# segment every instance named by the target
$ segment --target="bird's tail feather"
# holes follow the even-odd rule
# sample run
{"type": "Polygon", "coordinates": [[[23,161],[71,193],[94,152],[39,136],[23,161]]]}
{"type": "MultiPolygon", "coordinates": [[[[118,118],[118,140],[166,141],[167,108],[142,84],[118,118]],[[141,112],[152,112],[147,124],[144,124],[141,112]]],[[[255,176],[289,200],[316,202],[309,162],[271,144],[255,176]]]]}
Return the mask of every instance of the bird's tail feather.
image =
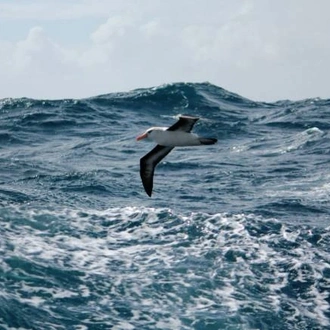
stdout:
{"type": "Polygon", "coordinates": [[[213,138],[199,138],[200,143],[203,145],[211,145],[216,143],[217,141],[217,139],[213,138]]]}

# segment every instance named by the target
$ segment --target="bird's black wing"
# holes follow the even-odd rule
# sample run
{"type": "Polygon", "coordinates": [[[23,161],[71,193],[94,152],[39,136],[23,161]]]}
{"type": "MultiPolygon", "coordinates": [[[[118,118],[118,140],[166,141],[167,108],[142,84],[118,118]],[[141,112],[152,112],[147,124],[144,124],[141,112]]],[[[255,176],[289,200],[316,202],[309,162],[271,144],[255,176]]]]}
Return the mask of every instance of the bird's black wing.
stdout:
{"type": "Polygon", "coordinates": [[[157,145],[155,148],[150,151],[150,152],[140,159],[140,174],[144,188],[149,197],[151,197],[153,186],[153,180],[154,172],[155,168],[160,161],[173,149],[173,147],[169,147],[157,145]]]}
{"type": "Polygon", "coordinates": [[[190,133],[194,125],[198,120],[200,118],[196,117],[184,116],[180,116],[178,121],[166,130],[173,131],[179,130],[185,132],[190,133]]]}

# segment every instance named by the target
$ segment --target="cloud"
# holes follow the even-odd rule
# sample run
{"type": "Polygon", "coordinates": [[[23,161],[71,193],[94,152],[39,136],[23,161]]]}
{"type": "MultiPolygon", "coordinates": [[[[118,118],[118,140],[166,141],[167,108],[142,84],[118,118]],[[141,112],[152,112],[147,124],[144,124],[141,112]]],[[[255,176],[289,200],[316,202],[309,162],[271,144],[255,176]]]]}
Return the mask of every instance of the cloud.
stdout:
{"type": "Polygon", "coordinates": [[[38,67],[42,68],[45,67],[45,59],[49,60],[48,56],[50,55],[53,56],[54,51],[56,48],[54,44],[46,37],[42,28],[40,27],[35,27],[30,30],[26,39],[18,42],[15,47],[12,60],[13,68],[15,72],[23,71],[27,69],[32,65],[38,63],[38,67]]]}
{"type": "Polygon", "coordinates": [[[146,23],[147,24],[142,24],[140,27],[140,32],[148,38],[156,37],[164,34],[161,29],[160,23],[156,20],[153,20],[146,23]]]}
{"type": "Polygon", "coordinates": [[[66,74],[74,61],[75,52],[69,50],[62,47],[50,39],[46,34],[42,27],[37,26],[30,29],[26,39],[16,43],[13,49],[13,55],[11,60],[12,68],[12,73],[18,76],[27,74],[31,76],[39,75],[51,78],[55,75],[59,75],[66,74]]]}
{"type": "Polygon", "coordinates": [[[29,1],[17,3],[17,1],[2,1],[0,4],[0,19],[13,20],[28,20],[26,19],[35,20],[68,20],[95,17],[107,17],[109,14],[109,10],[116,11],[127,7],[118,3],[118,1],[93,0],[81,1],[63,1],[59,0],[55,2],[48,0],[32,0],[29,1]]]}
{"type": "Polygon", "coordinates": [[[53,89],[58,88],[63,93],[64,89],[68,87],[64,82],[75,71],[72,66],[74,57],[73,52],[58,45],[49,38],[41,27],[37,26],[30,29],[25,39],[14,43],[7,43],[7,50],[6,54],[0,52],[0,69],[2,73],[2,78],[0,81],[1,97],[20,97],[24,96],[33,97],[39,97],[51,96],[52,93],[57,96],[53,89]]]}
{"type": "Polygon", "coordinates": [[[124,37],[126,32],[130,27],[134,26],[133,22],[126,17],[124,16],[113,16],[115,17],[110,17],[105,23],[98,27],[96,31],[92,33],[91,38],[95,43],[104,43],[115,37],[120,37],[120,38],[124,37]]]}
{"type": "MultiPolygon", "coordinates": [[[[0,97],[13,96],[25,96],[46,98],[81,97],[110,92],[150,86],[176,81],[209,81],[250,98],[260,100],[274,100],[282,98],[329,97],[327,83],[330,66],[328,59],[330,55],[329,21],[327,17],[328,2],[320,0],[323,6],[316,6],[309,2],[289,1],[280,0],[276,2],[253,0],[238,2],[209,0],[207,7],[204,1],[196,0],[193,4],[187,0],[165,2],[156,0],[126,1],[60,1],[56,3],[46,0],[14,5],[11,1],[0,5],[0,16],[18,20],[22,17],[36,17],[43,14],[42,19],[55,20],[89,18],[93,16],[103,17],[102,22],[94,27],[85,38],[86,42],[76,42],[66,43],[61,40],[61,36],[50,32],[40,19],[38,25],[34,24],[19,41],[0,40],[0,68],[2,75],[0,82],[0,97]]],[[[85,19],[77,22],[84,25],[85,19]]]]}

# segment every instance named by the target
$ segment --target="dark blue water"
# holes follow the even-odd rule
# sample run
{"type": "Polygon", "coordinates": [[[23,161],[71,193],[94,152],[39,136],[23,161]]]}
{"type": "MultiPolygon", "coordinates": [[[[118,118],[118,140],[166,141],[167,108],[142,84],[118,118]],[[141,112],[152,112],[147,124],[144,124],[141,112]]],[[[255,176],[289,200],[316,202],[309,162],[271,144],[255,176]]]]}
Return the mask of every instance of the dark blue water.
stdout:
{"type": "Polygon", "coordinates": [[[79,100],[58,100],[4,99],[0,101],[0,329],[231,329],[330,329],[330,100],[314,99],[270,103],[254,102],[215,86],[206,84],[175,84],[123,93],[111,94],[79,100]],[[179,113],[202,117],[193,130],[198,134],[218,138],[218,144],[212,146],[175,148],[156,169],[153,198],[149,198],[144,191],[139,177],[139,159],[153,147],[152,143],[135,142],[135,137],[151,126],[171,126],[179,113]]]}

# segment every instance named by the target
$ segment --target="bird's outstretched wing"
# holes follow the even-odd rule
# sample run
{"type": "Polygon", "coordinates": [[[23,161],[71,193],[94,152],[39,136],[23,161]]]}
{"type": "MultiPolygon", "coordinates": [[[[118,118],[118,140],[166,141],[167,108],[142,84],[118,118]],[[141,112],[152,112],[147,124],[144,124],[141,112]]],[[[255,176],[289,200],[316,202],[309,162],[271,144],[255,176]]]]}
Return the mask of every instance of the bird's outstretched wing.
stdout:
{"type": "Polygon", "coordinates": [[[150,152],[140,159],[140,174],[144,188],[149,197],[151,197],[153,186],[153,180],[154,172],[155,168],[160,161],[173,149],[173,147],[169,147],[157,145],[155,148],[150,151],[150,152]]]}
{"type": "Polygon", "coordinates": [[[198,117],[184,116],[180,116],[178,121],[167,129],[167,130],[172,131],[180,130],[185,132],[190,133],[194,125],[199,119],[198,117]]]}

